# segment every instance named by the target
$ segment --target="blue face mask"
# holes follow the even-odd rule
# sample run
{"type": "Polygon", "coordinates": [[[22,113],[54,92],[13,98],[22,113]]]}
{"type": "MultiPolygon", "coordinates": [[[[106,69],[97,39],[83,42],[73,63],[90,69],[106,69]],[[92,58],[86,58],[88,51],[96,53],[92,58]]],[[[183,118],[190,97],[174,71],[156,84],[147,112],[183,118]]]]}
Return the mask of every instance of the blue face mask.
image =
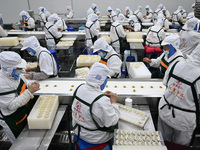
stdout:
{"type": "Polygon", "coordinates": [[[146,8],[147,13],[149,10],[149,8],[146,8]]]}
{"type": "Polygon", "coordinates": [[[165,45],[169,48],[169,52],[168,57],[170,58],[176,51],[176,50],[171,44],[169,45],[165,45]]]}
{"type": "Polygon", "coordinates": [[[31,51],[27,53],[29,53],[29,55],[34,56],[35,56],[36,52],[36,51],[29,47],[25,49],[29,50],[27,51],[31,51]]]}
{"type": "Polygon", "coordinates": [[[169,52],[170,51],[167,51],[163,50],[164,55],[167,56],[168,56],[169,52]]]}
{"type": "Polygon", "coordinates": [[[44,8],[40,10],[43,12],[44,14],[44,8]]]}
{"type": "Polygon", "coordinates": [[[102,58],[104,58],[106,54],[107,53],[103,53],[101,52],[97,54],[102,58]]]}
{"type": "Polygon", "coordinates": [[[14,79],[18,80],[20,75],[22,72],[22,70],[19,70],[13,69],[13,71],[11,75],[13,75],[11,76],[15,78],[14,79]]]}
{"type": "Polygon", "coordinates": [[[167,12],[165,11],[167,10],[163,10],[163,13],[167,12]]]}
{"type": "Polygon", "coordinates": [[[134,21],[132,19],[130,22],[131,27],[132,26],[134,25],[134,21]]]}
{"type": "Polygon", "coordinates": [[[113,10],[109,10],[107,11],[111,13],[112,11],[113,10]]]}
{"type": "Polygon", "coordinates": [[[102,91],[105,87],[107,83],[108,79],[108,78],[107,76],[104,82],[100,87],[100,88],[102,91]]]}
{"type": "Polygon", "coordinates": [[[26,14],[25,16],[24,14],[23,17],[26,21],[27,17],[26,14]]]}

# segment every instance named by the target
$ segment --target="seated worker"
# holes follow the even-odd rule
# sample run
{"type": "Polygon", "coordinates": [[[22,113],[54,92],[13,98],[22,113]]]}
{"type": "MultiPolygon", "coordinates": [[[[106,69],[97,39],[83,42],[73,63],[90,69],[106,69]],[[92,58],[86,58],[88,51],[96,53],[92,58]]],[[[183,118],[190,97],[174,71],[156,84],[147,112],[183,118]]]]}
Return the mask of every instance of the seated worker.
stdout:
{"type": "Polygon", "coordinates": [[[122,25],[124,21],[125,18],[123,14],[120,13],[118,18],[117,16],[113,17],[113,21],[114,21],[111,26],[110,30],[110,34],[111,44],[115,51],[119,54],[123,53],[122,52],[122,46],[123,38],[127,37],[126,36],[126,33],[127,29],[124,29],[122,25]]]}
{"type": "Polygon", "coordinates": [[[63,32],[63,31],[67,31],[67,26],[64,19],[63,19],[59,17],[58,16],[58,20],[55,25],[57,26],[58,30],[58,31],[63,32]]]}
{"type": "Polygon", "coordinates": [[[43,7],[40,7],[38,8],[40,12],[39,13],[39,19],[41,23],[41,25],[43,28],[46,23],[49,16],[51,15],[50,12],[49,13],[47,9],[43,7]]]}
{"type": "Polygon", "coordinates": [[[181,22],[183,19],[181,12],[182,14],[182,8],[180,5],[177,10],[172,14],[172,25],[175,27],[180,27],[178,26],[182,27],[183,25],[183,23],[181,22]]]}
{"type": "Polygon", "coordinates": [[[154,24],[157,20],[157,17],[159,13],[164,13],[162,11],[164,6],[163,6],[162,2],[161,4],[159,4],[153,14],[153,18],[154,22],[153,20],[154,24]]]}
{"type": "Polygon", "coordinates": [[[199,124],[199,110],[200,88],[200,49],[196,49],[189,55],[187,55],[186,61],[177,62],[169,67],[166,72],[163,81],[163,83],[166,87],[165,93],[161,99],[160,99],[158,108],[159,112],[158,123],[158,131],[161,131],[164,140],[175,143],[188,146],[193,144],[194,137],[198,130],[199,124]]]}
{"type": "Polygon", "coordinates": [[[170,12],[167,10],[165,6],[164,5],[162,12],[163,10],[163,14],[166,19],[170,19],[171,15],[170,17],[170,12]]]}
{"type": "Polygon", "coordinates": [[[21,59],[20,55],[15,52],[9,51],[5,51],[0,53],[1,70],[0,71],[0,124],[2,127],[8,138],[11,143],[14,143],[16,139],[26,125],[27,123],[27,117],[29,114],[33,106],[36,101],[32,98],[34,98],[33,93],[39,90],[39,84],[40,83],[36,82],[31,83],[27,81],[23,75],[21,75],[23,67],[24,68],[26,68],[26,61],[23,59],[21,59]]]}
{"type": "Polygon", "coordinates": [[[142,23],[144,19],[142,13],[142,6],[138,6],[138,7],[135,11],[133,15],[135,15],[140,23],[142,27],[142,23]]]}
{"type": "Polygon", "coordinates": [[[65,15],[67,18],[68,19],[72,19],[74,16],[74,11],[73,11],[71,6],[67,6],[67,14],[65,15]]]}
{"type": "Polygon", "coordinates": [[[113,9],[109,6],[107,9],[107,10],[109,14],[107,15],[110,19],[111,17],[111,16],[113,9]]]}
{"type": "Polygon", "coordinates": [[[153,12],[149,5],[146,5],[146,15],[143,16],[144,19],[151,19],[152,22],[153,18],[153,12]]]}
{"type": "Polygon", "coordinates": [[[72,124],[74,129],[75,135],[75,145],[77,149],[81,150],[85,149],[98,150],[112,150],[109,147],[110,140],[113,138],[113,133],[117,123],[119,119],[119,110],[118,106],[116,102],[118,98],[117,94],[110,91],[102,92],[106,85],[108,80],[109,70],[107,66],[101,63],[97,63],[93,64],[86,78],[86,84],[82,84],[75,90],[72,102],[72,124]]]}
{"type": "Polygon", "coordinates": [[[24,27],[25,31],[33,31],[35,28],[35,22],[33,18],[31,17],[30,16],[28,12],[23,10],[20,14],[20,17],[21,15],[24,23],[25,24],[20,27],[21,28],[23,29],[24,27]]]}
{"type": "Polygon", "coordinates": [[[28,38],[23,42],[23,46],[21,50],[27,50],[28,53],[32,56],[36,56],[37,58],[37,67],[35,68],[28,68],[27,67],[26,72],[30,72],[34,71],[36,73],[25,74],[26,79],[37,80],[42,80],[53,77],[56,77],[58,72],[57,65],[57,64],[53,56],[50,51],[49,51],[45,48],[40,46],[40,45],[36,37],[34,36],[32,36],[28,38]]]}
{"type": "Polygon", "coordinates": [[[162,27],[165,32],[169,29],[169,23],[168,19],[166,19],[164,15],[161,13],[159,13],[157,18],[159,19],[157,20],[161,19],[163,23],[163,27],[162,27]]]}
{"type": "Polygon", "coordinates": [[[123,15],[127,18],[128,18],[133,15],[133,13],[129,7],[127,6],[125,9],[125,15],[123,15]]]}
{"type": "Polygon", "coordinates": [[[130,16],[128,20],[129,20],[129,26],[127,26],[127,29],[131,32],[137,32],[141,31],[141,25],[138,20],[136,16],[135,15],[131,15],[133,16],[130,16]]]}
{"type": "Polygon", "coordinates": [[[44,32],[45,30],[45,40],[47,45],[47,49],[50,49],[55,50],[56,46],[56,45],[60,40],[60,39],[62,36],[61,30],[58,30],[57,26],[55,25],[56,23],[59,19],[58,15],[54,13],[53,15],[52,13],[52,15],[48,17],[48,21],[45,25],[44,32]]]}
{"type": "Polygon", "coordinates": [[[0,16],[0,37],[6,37],[8,34],[6,30],[4,30],[3,25],[3,21],[1,13],[0,16]]]}
{"type": "Polygon", "coordinates": [[[99,38],[95,43],[94,45],[94,49],[93,53],[97,52],[100,57],[101,55],[101,61],[99,61],[105,64],[106,64],[109,69],[109,75],[113,78],[119,78],[121,75],[121,68],[122,62],[120,58],[119,54],[117,54],[113,48],[109,45],[108,44],[104,38],[99,38]]]}
{"type": "Polygon", "coordinates": [[[98,20],[98,16],[95,14],[90,14],[88,17],[85,27],[85,35],[86,41],[87,53],[90,54],[92,50],[91,49],[91,48],[96,40],[97,40],[97,37],[99,33],[99,29],[97,28],[96,21],[98,20]]]}
{"type": "Polygon", "coordinates": [[[96,14],[98,7],[96,4],[92,3],[91,7],[87,10],[87,16],[88,16],[92,13],[96,14]]]}
{"type": "Polygon", "coordinates": [[[179,49],[180,37],[177,35],[168,35],[163,41],[161,45],[163,46],[163,53],[156,59],[152,59],[146,58],[148,57],[143,58],[143,61],[150,64],[150,66],[157,68],[160,68],[160,71],[158,72],[152,73],[152,78],[163,78],[165,73],[165,72],[169,66],[169,65],[173,65],[175,62],[179,61],[183,61],[185,60],[183,56],[183,55],[179,49]]]}
{"type": "Polygon", "coordinates": [[[151,53],[154,52],[160,53],[163,51],[159,48],[161,47],[161,43],[165,38],[166,36],[164,30],[162,29],[163,23],[163,21],[162,20],[158,20],[155,24],[154,26],[150,27],[149,28],[147,32],[146,43],[145,42],[146,46],[144,47],[145,49],[146,54],[147,52],[147,57],[150,58],[151,58],[151,53]]]}
{"type": "Polygon", "coordinates": [[[180,45],[180,49],[182,53],[183,53],[185,57],[187,53],[188,54],[191,54],[192,52],[200,42],[200,34],[198,31],[197,33],[199,26],[199,19],[195,18],[192,18],[190,19],[185,23],[186,27],[185,25],[185,30],[181,30],[180,35],[180,40],[181,38],[180,45]]]}

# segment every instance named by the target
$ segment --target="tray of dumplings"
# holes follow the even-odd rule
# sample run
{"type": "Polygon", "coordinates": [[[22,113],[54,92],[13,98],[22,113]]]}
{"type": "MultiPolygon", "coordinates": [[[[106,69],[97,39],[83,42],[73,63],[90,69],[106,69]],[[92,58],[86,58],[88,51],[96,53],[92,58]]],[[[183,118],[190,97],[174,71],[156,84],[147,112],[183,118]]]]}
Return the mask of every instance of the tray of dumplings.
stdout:
{"type": "Polygon", "coordinates": [[[143,111],[133,108],[128,107],[128,106],[117,103],[118,107],[119,105],[120,117],[119,117],[120,119],[133,124],[140,127],[144,127],[145,124],[149,117],[149,114],[143,111]]]}
{"type": "Polygon", "coordinates": [[[112,150],[167,150],[167,147],[165,146],[127,146],[117,145],[113,145],[112,148],[112,150]]]}
{"type": "Polygon", "coordinates": [[[132,146],[164,146],[164,142],[162,137],[161,132],[157,131],[142,131],[130,130],[126,130],[116,129],[114,132],[114,145],[132,146]]]}

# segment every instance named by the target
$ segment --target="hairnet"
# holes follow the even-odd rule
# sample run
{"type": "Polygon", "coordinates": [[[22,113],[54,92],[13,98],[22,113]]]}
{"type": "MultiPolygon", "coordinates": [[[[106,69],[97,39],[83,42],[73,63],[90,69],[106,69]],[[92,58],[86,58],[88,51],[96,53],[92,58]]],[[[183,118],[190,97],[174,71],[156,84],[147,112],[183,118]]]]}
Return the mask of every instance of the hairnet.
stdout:
{"type": "Polygon", "coordinates": [[[115,11],[112,11],[111,16],[112,20],[115,22],[117,19],[117,15],[115,11]]]}
{"type": "Polygon", "coordinates": [[[30,16],[28,12],[24,10],[20,12],[20,16],[26,15],[24,16],[29,17],[30,16]]]}
{"type": "Polygon", "coordinates": [[[48,17],[48,22],[54,23],[54,21],[58,20],[58,15],[55,13],[54,13],[48,17]]]}
{"type": "Polygon", "coordinates": [[[186,23],[186,27],[187,26],[186,30],[194,30],[194,29],[196,25],[199,21],[197,18],[193,18],[189,19],[186,23]]]}
{"type": "Polygon", "coordinates": [[[67,10],[71,11],[72,10],[71,6],[68,5],[67,8],[67,10]]]}
{"type": "Polygon", "coordinates": [[[13,68],[11,69],[16,68],[26,68],[26,61],[23,59],[21,57],[18,53],[11,51],[4,51],[0,53],[0,60],[1,68],[13,68]]]}
{"type": "Polygon", "coordinates": [[[180,36],[178,35],[170,35],[168,36],[163,40],[161,44],[162,46],[166,45],[170,45],[170,44],[176,49],[178,49],[180,44],[180,36]]]}
{"type": "Polygon", "coordinates": [[[96,51],[102,50],[106,52],[110,52],[112,48],[106,41],[103,37],[101,38],[99,38],[99,39],[95,41],[94,45],[94,49],[93,53],[98,52],[96,51]]]}
{"type": "Polygon", "coordinates": [[[120,24],[122,24],[124,22],[125,18],[126,17],[122,14],[119,14],[118,18],[117,19],[120,24]]]}
{"type": "Polygon", "coordinates": [[[142,6],[138,6],[137,10],[142,11],[142,6]]]}
{"type": "Polygon", "coordinates": [[[179,11],[183,10],[183,8],[184,7],[180,6],[178,8],[179,11]]]}
{"type": "Polygon", "coordinates": [[[145,8],[149,8],[150,10],[150,6],[148,5],[147,4],[145,8]]]}
{"type": "Polygon", "coordinates": [[[129,21],[133,20],[134,22],[138,21],[137,17],[135,15],[131,15],[128,20],[129,21]]]}
{"type": "Polygon", "coordinates": [[[32,36],[28,38],[23,42],[22,46],[23,44],[23,47],[21,49],[22,51],[28,48],[29,47],[36,51],[37,51],[37,50],[40,46],[40,44],[35,36],[32,36]]]}
{"type": "Polygon", "coordinates": [[[91,7],[94,11],[95,6],[97,9],[97,5],[93,3],[92,3],[91,7]]]}
{"type": "Polygon", "coordinates": [[[93,13],[93,14],[88,15],[88,19],[91,21],[94,21],[98,19],[98,16],[97,15],[93,13]]]}
{"type": "Polygon", "coordinates": [[[117,16],[120,12],[121,14],[121,10],[118,8],[117,7],[115,11],[116,13],[117,16]]]}
{"type": "Polygon", "coordinates": [[[162,9],[163,9],[163,4],[159,4],[157,7],[157,8],[162,9]]]}
{"type": "Polygon", "coordinates": [[[107,8],[107,12],[109,10],[113,10],[110,6],[107,8]]]}
{"type": "Polygon", "coordinates": [[[102,85],[109,74],[109,68],[105,65],[101,63],[97,62],[93,64],[86,78],[86,83],[90,85],[95,88],[100,88],[101,84],[102,85]]]}
{"type": "Polygon", "coordinates": [[[125,12],[127,10],[131,10],[130,9],[127,5],[125,8],[125,12]]]}

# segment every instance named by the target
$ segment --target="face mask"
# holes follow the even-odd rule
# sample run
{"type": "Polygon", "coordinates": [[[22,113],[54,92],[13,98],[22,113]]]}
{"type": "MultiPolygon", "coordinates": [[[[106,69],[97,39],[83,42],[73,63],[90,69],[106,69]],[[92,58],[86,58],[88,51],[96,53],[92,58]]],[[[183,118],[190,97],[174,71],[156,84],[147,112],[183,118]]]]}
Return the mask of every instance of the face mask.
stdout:
{"type": "Polygon", "coordinates": [[[29,48],[26,48],[29,52],[30,50],[29,55],[34,56],[35,56],[36,52],[36,50],[35,52],[32,48],[28,47],[29,48]]]}
{"type": "Polygon", "coordinates": [[[14,79],[18,80],[20,75],[22,72],[22,70],[19,70],[13,69],[13,71],[11,75],[13,75],[11,76],[15,78],[14,79]]]}
{"type": "Polygon", "coordinates": [[[163,53],[164,51],[165,56],[168,56],[169,52],[170,51],[165,51],[164,49],[163,53]]]}
{"type": "Polygon", "coordinates": [[[164,13],[167,11],[163,10],[163,14],[164,13]]]}
{"type": "Polygon", "coordinates": [[[44,7],[41,11],[44,13],[44,7]]]}
{"type": "Polygon", "coordinates": [[[126,10],[126,13],[129,14],[129,10],[126,10]]]}
{"type": "Polygon", "coordinates": [[[130,25],[133,26],[134,25],[134,21],[132,21],[134,20],[130,21],[130,25]]]}
{"type": "Polygon", "coordinates": [[[27,17],[26,14],[25,16],[24,14],[23,17],[26,21],[27,17]]]}
{"type": "Polygon", "coordinates": [[[104,82],[100,87],[100,88],[102,91],[105,87],[107,83],[108,78],[107,76],[104,82]]]}
{"type": "Polygon", "coordinates": [[[113,10],[109,10],[107,11],[111,13],[112,11],[113,10]]]}
{"type": "Polygon", "coordinates": [[[106,54],[107,53],[103,53],[101,52],[97,54],[102,58],[104,58],[106,54]]]}

